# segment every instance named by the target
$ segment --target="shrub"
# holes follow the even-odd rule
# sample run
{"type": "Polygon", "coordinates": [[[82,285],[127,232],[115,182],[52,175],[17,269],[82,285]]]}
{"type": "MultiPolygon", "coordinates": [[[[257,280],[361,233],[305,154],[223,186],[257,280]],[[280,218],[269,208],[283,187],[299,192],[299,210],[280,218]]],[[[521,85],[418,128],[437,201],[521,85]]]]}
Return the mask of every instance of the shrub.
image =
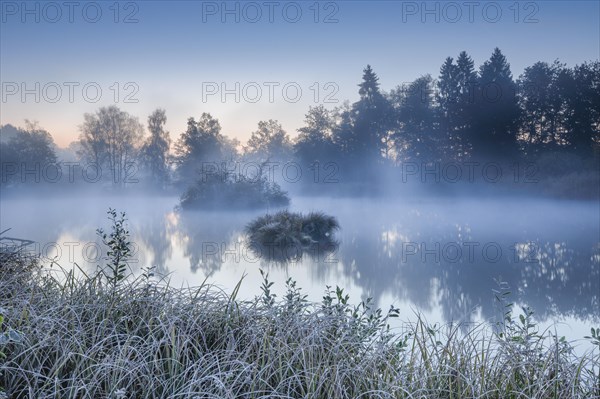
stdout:
{"type": "Polygon", "coordinates": [[[216,208],[239,209],[255,209],[288,206],[289,198],[277,183],[268,181],[267,177],[263,175],[257,177],[239,176],[233,176],[224,172],[201,176],[182,196],[180,200],[180,206],[184,209],[212,209],[216,208]]]}

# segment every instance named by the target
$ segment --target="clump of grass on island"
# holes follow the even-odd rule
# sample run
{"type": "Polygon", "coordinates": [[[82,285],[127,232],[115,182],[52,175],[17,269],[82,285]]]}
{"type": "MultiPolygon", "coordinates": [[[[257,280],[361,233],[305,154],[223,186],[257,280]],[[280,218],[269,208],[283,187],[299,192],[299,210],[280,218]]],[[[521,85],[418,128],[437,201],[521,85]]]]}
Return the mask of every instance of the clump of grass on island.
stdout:
{"type": "MultiPolygon", "coordinates": [[[[11,398],[423,398],[592,398],[600,396],[600,357],[598,348],[579,356],[574,354],[571,342],[536,330],[529,310],[516,317],[505,288],[497,296],[506,311],[504,322],[496,328],[484,323],[466,330],[460,325],[432,326],[420,318],[395,330],[389,327],[390,318],[399,316],[399,310],[392,308],[387,312],[372,308],[369,301],[353,306],[342,288],[326,289],[322,303],[310,303],[292,279],[287,281],[287,293],[279,299],[271,292],[272,283],[265,274],[260,296],[246,302],[236,298],[240,284],[229,294],[208,285],[192,288],[176,289],[146,273],[136,278],[125,274],[127,257],[122,256],[129,234],[122,224],[114,228],[105,241],[112,253],[103,269],[93,274],[66,272],[57,276],[31,258],[10,258],[0,266],[0,310],[2,315],[0,342],[0,396],[11,398]]],[[[600,329],[593,329],[591,341],[600,347],[600,329]]]]}
{"type": "Polygon", "coordinates": [[[340,227],[336,218],[320,212],[311,212],[306,215],[285,210],[272,214],[267,214],[257,218],[248,224],[246,228],[250,247],[256,252],[270,260],[286,261],[306,253],[316,257],[321,254],[334,250],[338,244],[333,235],[340,227]]]}

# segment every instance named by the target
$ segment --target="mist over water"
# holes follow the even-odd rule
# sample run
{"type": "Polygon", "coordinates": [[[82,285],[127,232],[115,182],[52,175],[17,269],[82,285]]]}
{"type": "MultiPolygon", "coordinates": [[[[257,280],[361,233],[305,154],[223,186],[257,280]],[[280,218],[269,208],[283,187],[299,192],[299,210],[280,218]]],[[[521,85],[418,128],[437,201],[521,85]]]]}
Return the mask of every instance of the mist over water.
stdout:
{"type": "Polygon", "coordinates": [[[340,246],[333,252],[322,252],[286,262],[271,262],[266,255],[251,252],[244,227],[264,211],[176,211],[177,197],[97,197],[83,201],[79,198],[24,198],[16,196],[2,199],[0,231],[10,227],[10,236],[28,238],[37,242],[28,249],[40,254],[47,264],[55,263],[67,269],[77,266],[91,272],[102,264],[105,250],[95,232],[97,227],[107,228],[106,208],[115,207],[126,213],[135,249],[130,265],[134,273],[140,273],[142,267],[154,266],[156,274],[167,276],[175,286],[199,285],[206,279],[230,292],[245,275],[239,296],[246,300],[258,295],[261,278],[259,268],[269,272],[276,293],[283,294],[287,278],[296,279],[311,301],[319,301],[327,285],[344,287],[356,303],[370,296],[377,307],[399,306],[405,319],[414,318],[416,310],[436,322],[492,320],[499,315],[493,294],[497,281],[508,282],[515,302],[532,306],[541,325],[562,322],[563,334],[577,338],[587,331],[586,326],[598,322],[600,282],[599,211],[597,202],[515,197],[491,198],[442,197],[438,198],[352,198],[296,197],[288,209],[305,213],[318,210],[337,218],[342,229],[335,234],[340,246]]]}

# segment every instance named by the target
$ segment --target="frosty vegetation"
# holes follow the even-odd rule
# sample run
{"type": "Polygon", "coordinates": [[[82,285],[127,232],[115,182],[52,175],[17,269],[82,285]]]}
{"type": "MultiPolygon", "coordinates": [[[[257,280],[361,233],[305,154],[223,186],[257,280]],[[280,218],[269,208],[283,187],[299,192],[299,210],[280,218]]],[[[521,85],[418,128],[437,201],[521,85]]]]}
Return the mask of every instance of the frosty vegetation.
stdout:
{"type": "Polygon", "coordinates": [[[4,257],[0,273],[0,356],[2,360],[0,383],[3,397],[66,398],[210,398],[225,397],[248,398],[416,398],[591,398],[600,396],[600,329],[593,329],[589,338],[596,348],[582,355],[574,354],[572,343],[536,327],[534,313],[528,307],[516,312],[507,287],[501,284],[495,294],[503,320],[495,325],[432,325],[419,316],[416,322],[390,328],[390,319],[400,317],[399,310],[392,307],[387,311],[372,308],[369,299],[353,307],[343,289],[326,287],[321,303],[310,303],[293,280],[287,280],[287,293],[280,298],[273,295],[268,275],[263,274],[262,293],[253,300],[243,301],[236,298],[242,280],[230,294],[204,283],[199,287],[176,289],[167,280],[155,279],[149,269],[137,277],[127,274],[128,234],[124,217],[111,210],[112,231],[98,231],[109,249],[106,263],[96,273],[41,267],[36,259],[18,253],[4,257]]]}

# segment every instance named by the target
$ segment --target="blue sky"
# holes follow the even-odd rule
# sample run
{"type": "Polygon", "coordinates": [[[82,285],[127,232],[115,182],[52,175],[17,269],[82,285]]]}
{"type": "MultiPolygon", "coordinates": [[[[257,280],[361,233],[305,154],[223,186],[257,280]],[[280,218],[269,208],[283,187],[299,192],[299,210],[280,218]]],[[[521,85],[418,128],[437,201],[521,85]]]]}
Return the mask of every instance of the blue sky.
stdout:
{"type": "Polygon", "coordinates": [[[479,67],[497,46],[507,57],[515,77],[534,62],[559,60],[571,66],[600,58],[600,7],[598,1],[478,2],[427,2],[424,9],[421,2],[386,1],[290,2],[285,1],[227,2],[225,7],[232,12],[223,14],[223,2],[180,1],[176,2],[149,1],[125,2],[77,2],[72,11],[62,2],[26,2],[27,14],[22,2],[2,1],[2,21],[0,31],[0,76],[2,84],[0,123],[22,126],[25,118],[36,120],[53,135],[59,145],[64,146],[76,138],[85,112],[93,112],[101,106],[114,104],[139,117],[144,124],[149,113],[158,106],[167,109],[168,127],[174,139],[184,130],[187,118],[209,112],[219,118],[225,134],[245,141],[261,119],[278,119],[293,137],[301,124],[309,105],[323,104],[331,108],[346,100],[355,101],[363,67],[370,63],[379,77],[385,91],[430,72],[435,78],[445,58],[466,49],[479,67]],[[33,93],[21,98],[22,84],[40,95],[37,104],[33,93]],[[221,99],[222,86],[234,92],[221,99]],[[254,103],[257,86],[261,89],[261,98],[254,103]],[[73,99],[69,101],[69,84],[73,89],[73,99]],[[273,89],[273,102],[269,101],[269,87],[273,89]],[[138,103],[125,102],[127,95],[138,103]],[[133,23],[123,23],[128,15],[133,23]],[[95,96],[97,86],[103,92],[95,96]],[[218,88],[215,94],[206,91],[218,88]],[[235,101],[235,91],[241,99],[235,101]]]}

